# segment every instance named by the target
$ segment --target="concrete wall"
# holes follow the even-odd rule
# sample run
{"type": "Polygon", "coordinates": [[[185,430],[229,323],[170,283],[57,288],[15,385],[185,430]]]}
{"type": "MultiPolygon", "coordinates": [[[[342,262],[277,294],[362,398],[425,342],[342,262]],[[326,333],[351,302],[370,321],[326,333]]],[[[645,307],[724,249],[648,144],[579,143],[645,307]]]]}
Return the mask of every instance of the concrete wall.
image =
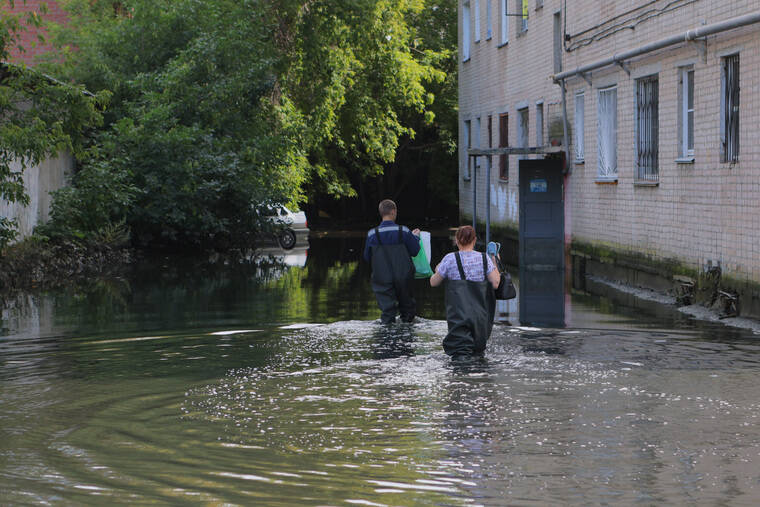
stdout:
{"type": "MultiPolygon", "coordinates": [[[[618,67],[606,67],[588,76],[590,83],[580,78],[568,79],[568,121],[573,128],[575,92],[584,91],[584,164],[575,164],[567,181],[566,228],[576,241],[644,255],[655,262],[674,259],[696,270],[719,262],[724,273],[737,280],[760,282],[760,233],[754,224],[760,221],[760,145],[753,138],[760,121],[760,24],[708,37],[706,44],[685,43],[626,63],[629,73],[618,67]],[[659,80],[659,185],[643,186],[635,183],[634,91],[636,77],[657,73],[659,80]],[[737,163],[720,162],[721,61],[724,55],[740,53],[740,157],[737,163]],[[601,182],[597,177],[597,123],[598,89],[617,84],[617,180],[601,182]],[[693,65],[695,76],[695,150],[693,163],[678,163],[678,94],[679,66],[693,65]]],[[[517,111],[527,105],[530,109],[529,144],[535,145],[535,103],[544,101],[544,140],[552,117],[559,115],[560,88],[553,83],[553,17],[565,4],[559,0],[544,0],[542,8],[535,9],[536,0],[529,0],[528,31],[519,33],[520,18],[509,17],[509,44],[499,47],[501,0],[491,0],[494,17],[494,38],[488,41],[482,32],[480,42],[471,42],[471,59],[460,63],[460,127],[465,120],[482,116],[481,146],[487,146],[486,115],[508,112],[510,145],[517,145],[517,111]]],[[[568,3],[567,33],[572,36],[567,45],[578,45],[584,39],[616,26],[631,26],[562,54],[563,70],[572,69],[692,28],[760,10],[760,0],[734,0],[725,3],[700,0],[631,2],[627,0],[574,0],[568,3]]],[[[499,181],[496,169],[489,184],[494,201],[492,221],[513,227],[517,219],[517,157],[511,157],[509,182],[499,181]]],[[[460,212],[471,216],[472,183],[460,179],[460,212]]],[[[480,217],[485,216],[482,171],[477,179],[480,217]]],[[[480,0],[481,29],[484,33],[487,0],[480,0]]],[[[493,124],[493,145],[498,145],[498,123],[493,124]]],[[[512,13],[519,2],[507,0],[512,13]]],[[[460,157],[460,175],[464,170],[465,157],[460,157]]],[[[463,42],[460,25],[460,54],[463,42]]],[[[465,139],[460,133],[460,148],[465,139]]],[[[463,4],[460,0],[460,24],[463,4]]]]}
{"type": "MultiPolygon", "coordinates": [[[[10,203],[4,200],[0,200],[0,216],[17,220],[18,225],[19,239],[31,234],[35,226],[48,220],[52,199],[50,193],[68,184],[70,177],[73,173],[74,165],[73,157],[66,153],[55,158],[47,159],[37,166],[30,167],[24,170],[23,177],[26,191],[30,198],[29,206],[24,206],[19,203],[10,203]]],[[[12,171],[21,171],[21,165],[17,163],[12,167],[12,171]]]]}

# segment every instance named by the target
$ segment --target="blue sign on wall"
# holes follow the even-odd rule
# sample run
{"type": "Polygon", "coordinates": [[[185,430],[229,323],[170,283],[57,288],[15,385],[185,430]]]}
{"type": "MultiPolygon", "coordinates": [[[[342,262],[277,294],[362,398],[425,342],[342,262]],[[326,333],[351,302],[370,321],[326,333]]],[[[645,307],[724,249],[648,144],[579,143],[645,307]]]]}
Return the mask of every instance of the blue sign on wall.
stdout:
{"type": "Polygon", "coordinates": [[[530,181],[530,192],[534,193],[535,192],[547,192],[547,179],[534,179],[530,181]]]}

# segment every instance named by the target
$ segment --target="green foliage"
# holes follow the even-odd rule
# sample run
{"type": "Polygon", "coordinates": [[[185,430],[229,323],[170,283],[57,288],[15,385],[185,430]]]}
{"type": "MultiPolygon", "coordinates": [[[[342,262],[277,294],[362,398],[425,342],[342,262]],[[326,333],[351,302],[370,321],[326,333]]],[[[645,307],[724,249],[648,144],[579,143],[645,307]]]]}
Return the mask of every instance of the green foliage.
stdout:
{"type": "Polygon", "coordinates": [[[73,185],[55,191],[49,223],[37,227],[36,233],[50,237],[67,237],[85,239],[90,234],[113,226],[118,223],[124,224],[128,211],[134,204],[138,190],[129,181],[125,172],[112,172],[109,165],[101,161],[86,163],[85,168],[76,174],[73,185]]]}
{"type": "MultiPolygon", "coordinates": [[[[379,174],[396,159],[400,140],[412,140],[419,130],[435,128],[434,97],[438,89],[456,98],[455,66],[456,28],[456,2],[447,0],[445,9],[425,0],[126,0],[117,3],[87,0],[65,0],[60,3],[70,12],[70,25],[53,30],[66,59],[50,68],[96,92],[112,92],[111,104],[86,160],[75,190],[59,193],[54,215],[61,225],[70,221],[73,233],[89,234],[106,224],[125,219],[138,242],[236,246],[247,243],[268,224],[255,212],[259,204],[270,201],[294,203],[310,195],[355,196],[354,182],[379,174]],[[88,180],[100,181],[105,192],[115,192],[112,205],[93,194],[88,180]],[[429,22],[430,17],[454,27],[429,22]]],[[[447,121],[453,116],[447,111],[440,115],[447,121]]]]}

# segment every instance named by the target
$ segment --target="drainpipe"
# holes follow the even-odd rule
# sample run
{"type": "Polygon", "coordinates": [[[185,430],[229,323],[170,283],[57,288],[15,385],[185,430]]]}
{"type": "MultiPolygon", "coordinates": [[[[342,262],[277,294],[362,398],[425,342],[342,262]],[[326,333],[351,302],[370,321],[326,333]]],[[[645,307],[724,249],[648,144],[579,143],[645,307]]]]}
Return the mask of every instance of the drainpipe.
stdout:
{"type": "Polygon", "coordinates": [[[476,199],[477,195],[476,189],[477,185],[477,164],[478,156],[472,157],[473,163],[472,173],[471,177],[473,192],[473,230],[477,230],[476,218],[477,214],[477,203],[476,199]]]}
{"type": "Polygon", "coordinates": [[[486,157],[487,161],[486,168],[486,236],[485,240],[487,245],[490,241],[490,206],[491,208],[490,200],[491,178],[491,161],[492,157],[490,155],[486,157]]]}
{"type": "Polygon", "coordinates": [[[572,168],[572,160],[570,157],[570,149],[568,137],[568,119],[567,112],[566,89],[565,81],[564,79],[559,83],[561,87],[562,104],[563,126],[563,143],[565,147],[565,169],[566,173],[570,173],[572,168]]]}
{"type": "Polygon", "coordinates": [[[585,74],[605,66],[621,63],[641,55],[683,42],[695,41],[700,38],[760,22],[760,11],[751,13],[712,24],[703,26],[644,45],[637,48],[614,55],[605,59],[554,75],[553,80],[557,83],[575,75],[585,74]]]}

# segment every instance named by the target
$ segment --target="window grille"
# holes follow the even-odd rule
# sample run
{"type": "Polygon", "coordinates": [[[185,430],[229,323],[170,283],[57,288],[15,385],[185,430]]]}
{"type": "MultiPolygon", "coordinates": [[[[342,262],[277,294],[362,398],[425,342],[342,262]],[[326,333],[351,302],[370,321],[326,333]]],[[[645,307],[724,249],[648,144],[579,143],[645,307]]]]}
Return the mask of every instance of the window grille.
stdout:
{"type": "Polygon", "coordinates": [[[610,88],[602,89],[598,91],[598,127],[597,131],[598,137],[598,178],[605,179],[617,178],[618,173],[617,166],[617,90],[615,86],[610,88]]]}
{"type": "Polygon", "coordinates": [[[575,94],[575,160],[581,163],[584,159],[584,116],[585,96],[583,92],[575,94]]]}
{"type": "Polygon", "coordinates": [[[739,158],[739,54],[737,54],[724,58],[723,63],[722,75],[723,86],[722,103],[723,107],[722,116],[722,162],[737,162],[739,158]]]}
{"type": "Polygon", "coordinates": [[[657,75],[637,80],[636,89],[637,141],[636,145],[637,153],[637,164],[636,179],[640,182],[650,182],[655,183],[659,181],[658,162],[658,81],[657,75]]]}

